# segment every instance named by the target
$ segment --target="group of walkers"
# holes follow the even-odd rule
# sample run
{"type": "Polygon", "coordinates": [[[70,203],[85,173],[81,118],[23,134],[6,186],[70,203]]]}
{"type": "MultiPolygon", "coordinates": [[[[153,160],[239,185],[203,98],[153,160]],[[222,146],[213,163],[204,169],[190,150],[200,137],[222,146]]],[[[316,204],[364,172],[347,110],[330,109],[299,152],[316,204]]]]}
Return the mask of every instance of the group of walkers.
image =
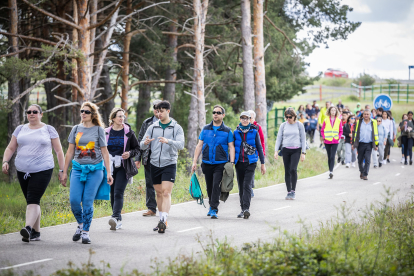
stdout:
{"type": "MultiPolygon", "coordinates": [[[[68,138],[68,150],[64,156],[57,131],[51,126],[41,122],[43,114],[41,106],[34,104],[29,106],[26,112],[28,123],[16,127],[3,157],[2,172],[9,174],[9,162],[16,151],[15,163],[19,182],[27,203],[26,216],[26,226],[19,231],[24,242],[40,240],[40,201],[51,179],[54,167],[53,148],[57,156],[59,168],[58,179],[65,188],[70,180],[70,206],[78,224],[72,239],[87,244],[91,243],[89,232],[94,212],[93,204],[95,199],[110,200],[113,214],[108,222],[112,231],[122,228],[122,213],[125,189],[140,168],[144,166],[146,186],[146,205],[148,209],[142,215],[148,217],[156,216],[157,207],[160,219],[153,230],[162,233],[166,232],[171,204],[171,195],[176,177],[178,152],[184,148],[184,130],[170,115],[171,106],[168,101],[157,100],[152,103],[153,116],[144,120],[137,137],[130,125],[125,122],[126,114],[122,108],[114,108],[109,116],[109,127],[105,127],[97,106],[90,102],[83,103],[80,110],[81,123],[73,127],[68,138]],[[72,168],[68,175],[70,163],[72,168]]],[[[340,103],[336,107],[329,102],[321,110],[315,102],[307,105],[306,110],[301,106],[296,113],[292,107],[285,111],[285,122],[280,126],[276,141],[274,159],[282,157],[285,169],[285,179],[287,190],[286,200],[296,199],[297,168],[299,160],[304,161],[308,147],[307,133],[312,139],[316,130],[320,130],[321,141],[327,151],[329,168],[329,178],[333,178],[336,153],[340,164],[355,167],[357,154],[361,180],[367,178],[372,155],[375,169],[389,162],[390,149],[396,137],[397,131],[401,131],[404,163],[412,165],[412,150],[414,135],[413,112],[405,113],[397,129],[391,111],[370,110],[368,106],[361,112],[359,118],[340,103]]],[[[265,175],[265,140],[261,126],[255,121],[256,113],[251,110],[242,112],[239,117],[241,123],[233,130],[224,124],[225,110],[221,105],[215,105],[212,114],[213,120],[201,130],[193,159],[192,172],[196,171],[199,157],[202,153],[201,168],[205,178],[209,204],[208,216],[212,219],[218,218],[223,173],[235,167],[239,191],[240,211],[236,218],[248,219],[251,215],[250,207],[253,193],[255,170],[260,160],[260,172],[265,175]]]]}

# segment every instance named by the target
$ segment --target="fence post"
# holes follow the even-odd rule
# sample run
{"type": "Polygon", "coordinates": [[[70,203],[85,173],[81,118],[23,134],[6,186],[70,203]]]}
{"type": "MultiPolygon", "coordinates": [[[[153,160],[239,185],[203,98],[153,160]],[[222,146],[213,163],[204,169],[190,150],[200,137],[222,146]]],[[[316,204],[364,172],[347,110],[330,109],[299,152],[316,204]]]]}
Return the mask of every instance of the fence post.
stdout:
{"type": "Polygon", "coordinates": [[[277,129],[278,115],[278,108],[276,108],[275,111],[275,120],[274,127],[275,125],[275,130],[277,130],[276,127],[277,129]]]}
{"type": "Polygon", "coordinates": [[[366,89],[364,85],[363,89],[364,93],[364,102],[366,99],[366,89]]]}
{"type": "Polygon", "coordinates": [[[374,96],[374,87],[372,84],[371,91],[371,95],[372,99],[370,100],[373,100],[374,96]]]}
{"type": "Polygon", "coordinates": [[[407,84],[407,90],[406,103],[410,102],[408,101],[409,97],[409,84],[407,84]]]}
{"type": "Polygon", "coordinates": [[[322,101],[322,85],[320,85],[319,92],[320,96],[319,94],[320,98],[320,101],[322,101]]]}
{"type": "Polygon", "coordinates": [[[389,90],[388,88],[389,92],[389,96],[391,97],[391,94],[390,96],[391,92],[390,89],[391,91],[391,84],[389,84],[389,90]]]}
{"type": "Polygon", "coordinates": [[[398,97],[397,101],[399,104],[400,94],[400,84],[398,84],[398,88],[397,91],[398,97]]]}
{"type": "Polygon", "coordinates": [[[380,84],[380,94],[382,94],[382,84],[380,84]]]}
{"type": "Polygon", "coordinates": [[[362,83],[360,80],[359,85],[359,100],[361,97],[361,88],[360,88],[362,83]]]}

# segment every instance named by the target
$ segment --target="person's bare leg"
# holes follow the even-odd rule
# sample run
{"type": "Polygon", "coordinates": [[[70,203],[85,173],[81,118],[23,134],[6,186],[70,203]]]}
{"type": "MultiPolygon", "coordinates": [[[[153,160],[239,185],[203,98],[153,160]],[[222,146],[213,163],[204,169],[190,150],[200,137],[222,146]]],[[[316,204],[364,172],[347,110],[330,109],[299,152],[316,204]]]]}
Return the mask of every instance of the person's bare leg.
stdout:
{"type": "Polygon", "coordinates": [[[40,227],[40,206],[36,204],[29,204],[28,206],[27,204],[26,215],[26,226],[29,226],[35,229],[37,220],[39,219],[39,225],[38,230],[40,227]]]}
{"type": "Polygon", "coordinates": [[[162,189],[162,198],[163,196],[162,204],[163,212],[169,213],[171,206],[171,195],[174,183],[169,181],[163,181],[161,185],[162,189]]]}
{"type": "Polygon", "coordinates": [[[162,193],[163,195],[162,188],[162,184],[156,184],[155,183],[154,188],[156,192],[156,197],[158,209],[159,212],[164,212],[163,205],[163,198],[162,193]]]}
{"type": "Polygon", "coordinates": [[[36,232],[40,232],[40,226],[41,214],[41,210],[39,205],[39,214],[34,224],[33,228],[36,232]]]}

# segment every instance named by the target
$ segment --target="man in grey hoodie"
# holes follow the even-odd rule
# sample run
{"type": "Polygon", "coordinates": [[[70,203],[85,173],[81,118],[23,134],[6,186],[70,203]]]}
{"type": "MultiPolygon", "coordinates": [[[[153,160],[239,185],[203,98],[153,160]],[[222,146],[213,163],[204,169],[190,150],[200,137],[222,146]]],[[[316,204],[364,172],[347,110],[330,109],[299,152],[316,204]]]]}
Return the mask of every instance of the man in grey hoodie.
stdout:
{"type": "Polygon", "coordinates": [[[144,150],[151,147],[150,165],[152,181],[157,195],[157,202],[160,218],[158,225],[153,230],[164,234],[167,227],[167,220],[171,204],[171,194],[176,174],[176,167],[178,156],[178,151],[184,149],[184,133],[182,127],[173,119],[169,117],[171,106],[168,101],[161,101],[157,106],[159,120],[149,126],[144,136],[145,139],[140,142],[141,149],[144,150]]]}

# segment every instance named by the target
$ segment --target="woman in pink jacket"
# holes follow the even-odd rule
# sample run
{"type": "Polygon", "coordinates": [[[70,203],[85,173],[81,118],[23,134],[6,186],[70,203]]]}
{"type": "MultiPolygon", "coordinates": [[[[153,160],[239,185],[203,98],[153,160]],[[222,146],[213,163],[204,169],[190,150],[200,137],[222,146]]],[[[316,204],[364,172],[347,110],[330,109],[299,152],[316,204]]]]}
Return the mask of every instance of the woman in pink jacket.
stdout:
{"type": "Polygon", "coordinates": [[[342,121],[339,117],[339,111],[335,106],[331,106],[327,111],[326,116],[327,116],[323,123],[321,131],[321,135],[324,142],[327,153],[328,158],[329,172],[330,170],[329,177],[331,180],[333,177],[333,170],[335,163],[335,156],[338,146],[341,137],[343,133],[343,126],[342,121]]]}

